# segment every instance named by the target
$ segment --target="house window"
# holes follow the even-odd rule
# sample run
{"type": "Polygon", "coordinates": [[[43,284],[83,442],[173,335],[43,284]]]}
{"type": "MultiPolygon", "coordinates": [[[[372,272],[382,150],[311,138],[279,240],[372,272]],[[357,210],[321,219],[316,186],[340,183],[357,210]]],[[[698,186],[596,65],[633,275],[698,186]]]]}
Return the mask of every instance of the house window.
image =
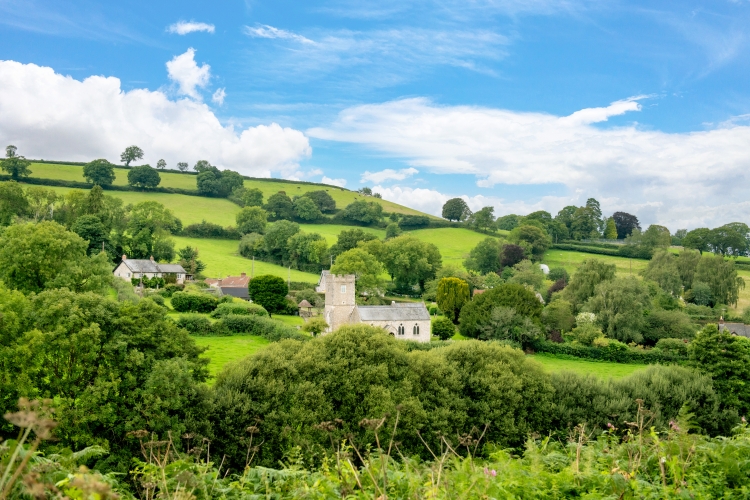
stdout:
{"type": "Polygon", "coordinates": [[[127,273],[127,277],[130,278],[131,277],[131,273],[127,273]]]}
{"type": "Polygon", "coordinates": [[[346,293],[346,285],[342,285],[341,288],[341,294],[346,293]]]}
{"type": "Polygon", "coordinates": [[[413,335],[419,335],[419,325],[415,324],[413,328],[413,335]]]}

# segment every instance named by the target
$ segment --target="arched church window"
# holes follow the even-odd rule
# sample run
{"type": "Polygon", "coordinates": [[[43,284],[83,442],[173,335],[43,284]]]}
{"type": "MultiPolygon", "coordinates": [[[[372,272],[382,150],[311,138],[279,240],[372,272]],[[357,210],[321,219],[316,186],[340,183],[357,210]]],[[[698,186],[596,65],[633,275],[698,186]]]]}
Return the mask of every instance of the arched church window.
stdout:
{"type": "Polygon", "coordinates": [[[405,333],[405,328],[401,323],[398,328],[398,334],[400,335],[404,335],[405,333]]]}
{"type": "Polygon", "coordinates": [[[420,330],[419,329],[419,325],[417,324],[415,324],[413,328],[413,335],[419,335],[420,330]]]}

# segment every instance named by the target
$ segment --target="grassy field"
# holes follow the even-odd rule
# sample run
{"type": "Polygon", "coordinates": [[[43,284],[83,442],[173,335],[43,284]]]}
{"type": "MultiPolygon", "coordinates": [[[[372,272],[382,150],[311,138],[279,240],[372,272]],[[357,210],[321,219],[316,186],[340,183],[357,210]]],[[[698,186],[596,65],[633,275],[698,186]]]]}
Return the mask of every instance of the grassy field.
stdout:
{"type": "Polygon", "coordinates": [[[556,267],[564,267],[571,275],[582,264],[584,260],[594,258],[616,266],[618,275],[623,276],[631,274],[638,275],[642,270],[646,268],[648,261],[644,260],[593,254],[571,251],[553,249],[546,252],[542,261],[551,268],[556,267]]]}
{"type": "MultiPolygon", "coordinates": [[[[488,237],[487,235],[478,233],[465,228],[438,228],[436,229],[425,229],[408,232],[408,234],[422,241],[435,244],[441,252],[443,265],[451,264],[463,267],[463,262],[473,248],[481,241],[488,237]]],[[[504,230],[499,233],[508,234],[504,230]]]]}
{"type": "Polygon", "coordinates": [[[593,375],[600,378],[620,378],[631,374],[639,370],[645,369],[647,365],[635,364],[626,364],[605,362],[591,361],[580,359],[560,358],[550,355],[538,354],[530,357],[534,360],[540,363],[546,372],[554,372],[566,370],[586,375],[593,375]]]}
{"type": "Polygon", "coordinates": [[[211,376],[215,376],[227,363],[243,358],[267,346],[270,342],[262,337],[254,336],[202,337],[195,335],[194,339],[197,345],[203,347],[209,347],[203,356],[210,359],[209,369],[211,376]]]}
{"type": "MultiPolygon", "coordinates": [[[[270,179],[266,180],[245,180],[243,185],[247,188],[259,188],[263,193],[265,199],[281,190],[291,197],[311,191],[324,190],[328,191],[336,203],[338,208],[342,208],[356,200],[362,200],[363,196],[353,191],[331,186],[310,184],[281,182],[270,179]]],[[[82,166],[33,163],[30,168],[32,172],[31,177],[55,179],[84,182],[82,166]]],[[[196,190],[196,176],[186,173],[160,172],[161,180],[160,187],[196,190]]],[[[422,212],[381,199],[366,197],[367,201],[375,201],[381,204],[385,212],[391,212],[407,214],[424,215],[422,212]]],[[[116,176],[114,185],[127,185],[127,169],[114,168],[116,176]]]]}
{"type": "MultiPolygon", "coordinates": [[[[285,279],[289,278],[289,272],[286,268],[256,260],[253,267],[252,261],[237,254],[238,242],[231,240],[219,240],[178,237],[174,237],[177,250],[186,246],[198,247],[199,257],[207,266],[204,274],[209,277],[223,277],[230,275],[236,276],[243,272],[256,275],[269,274],[279,276],[285,279]]],[[[315,274],[291,270],[291,280],[305,282],[317,283],[319,276],[315,274]]]]}

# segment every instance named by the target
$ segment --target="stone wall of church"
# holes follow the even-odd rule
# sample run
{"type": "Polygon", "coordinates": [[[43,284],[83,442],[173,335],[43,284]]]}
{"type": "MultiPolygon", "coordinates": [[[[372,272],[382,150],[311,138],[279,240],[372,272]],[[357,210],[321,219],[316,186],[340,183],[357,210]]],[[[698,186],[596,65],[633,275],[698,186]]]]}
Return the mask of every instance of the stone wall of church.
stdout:
{"type": "Polygon", "coordinates": [[[333,332],[341,326],[349,323],[351,315],[356,305],[355,298],[355,275],[327,275],[325,283],[325,319],[329,327],[327,332],[333,332]]]}

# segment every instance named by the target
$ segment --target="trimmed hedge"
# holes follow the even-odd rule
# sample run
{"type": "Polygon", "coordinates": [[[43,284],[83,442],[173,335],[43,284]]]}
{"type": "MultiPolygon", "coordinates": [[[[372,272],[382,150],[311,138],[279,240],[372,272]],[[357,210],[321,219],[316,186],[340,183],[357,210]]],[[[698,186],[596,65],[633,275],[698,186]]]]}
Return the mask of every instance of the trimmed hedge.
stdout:
{"type": "Polygon", "coordinates": [[[674,352],[657,349],[644,350],[627,347],[623,349],[621,345],[613,343],[608,347],[600,347],[579,345],[570,343],[557,343],[547,340],[538,340],[530,343],[536,352],[544,352],[552,354],[565,355],[574,357],[621,363],[651,364],[660,363],[681,363],[687,361],[687,357],[674,352]]]}
{"type": "Polygon", "coordinates": [[[215,318],[222,318],[231,314],[238,315],[245,315],[268,316],[268,312],[260,305],[243,302],[233,302],[227,303],[219,304],[215,310],[210,315],[215,318]]]}
{"type": "Polygon", "coordinates": [[[272,342],[279,341],[284,339],[305,340],[312,338],[299,332],[296,328],[290,326],[275,320],[262,316],[228,314],[222,321],[228,330],[233,333],[240,333],[261,336],[272,342]]]}
{"type": "Polygon", "coordinates": [[[241,236],[238,230],[234,227],[230,226],[225,228],[217,224],[213,224],[204,220],[200,223],[189,225],[183,229],[180,235],[189,237],[198,238],[228,239],[233,240],[239,240],[241,236]]]}
{"type": "Polygon", "coordinates": [[[559,243],[557,244],[552,244],[550,248],[555,249],[581,252],[601,255],[616,256],[620,256],[619,250],[615,249],[603,248],[591,246],[586,246],[574,244],[564,243],[559,243]]]}
{"type": "Polygon", "coordinates": [[[618,244],[597,242],[593,242],[574,240],[563,240],[558,244],[567,244],[571,245],[589,247],[610,249],[619,250],[624,244],[618,244]]]}
{"type": "Polygon", "coordinates": [[[202,315],[198,314],[186,314],[178,318],[176,322],[177,326],[186,330],[191,334],[200,336],[217,335],[229,335],[225,325],[221,322],[212,323],[209,319],[202,315]]]}
{"type": "Polygon", "coordinates": [[[209,313],[217,308],[219,301],[211,295],[203,293],[183,292],[174,292],[172,296],[172,308],[178,312],[186,312],[209,313]]]}

